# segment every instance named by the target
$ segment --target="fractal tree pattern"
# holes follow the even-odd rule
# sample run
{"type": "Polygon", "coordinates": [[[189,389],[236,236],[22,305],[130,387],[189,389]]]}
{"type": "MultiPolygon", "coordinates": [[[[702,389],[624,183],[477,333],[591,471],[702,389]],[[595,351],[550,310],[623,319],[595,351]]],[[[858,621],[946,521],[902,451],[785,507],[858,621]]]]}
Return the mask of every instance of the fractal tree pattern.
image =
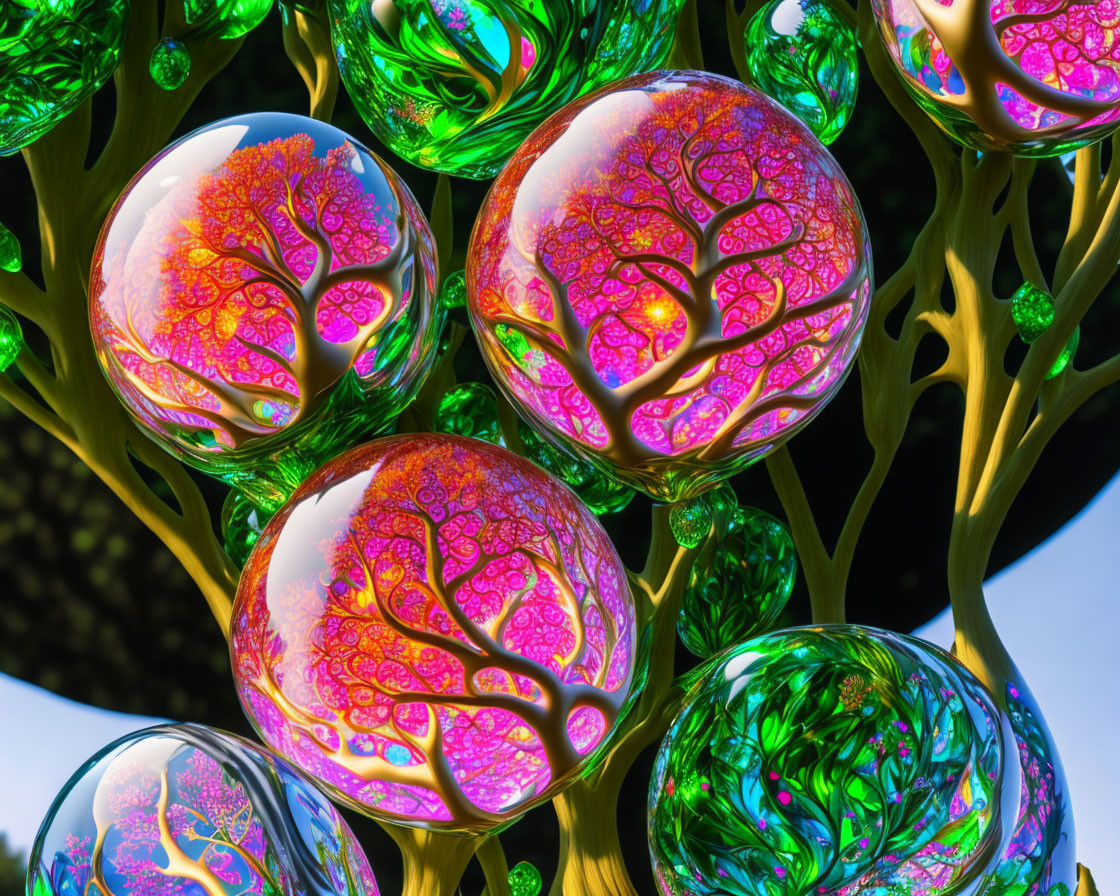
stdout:
{"type": "Polygon", "coordinates": [[[55,0],[51,2],[7,0],[0,4],[0,155],[12,153],[40,138],[94,93],[115,71],[126,27],[129,7],[127,0],[55,0]]]}
{"type": "Polygon", "coordinates": [[[842,896],[871,893],[906,893],[912,896],[975,894],[991,880],[985,876],[1011,839],[1020,793],[1019,763],[1009,721],[980,682],[940,647],[909,637],[852,625],[783,630],[751,640],[710,660],[699,672],[659,751],[650,792],[649,829],[655,876],[665,896],[784,896],[791,893],[842,896]]]}
{"type": "Polygon", "coordinates": [[[230,648],[241,705],[265,742],[307,771],[336,798],[372,816],[428,828],[481,831],[500,825],[558,792],[586,766],[618,717],[628,696],[635,658],[635,609],[624,569],[604,529],[568,489],[529,461],[482,441],[447,435],[410,435],[379,440],[340,456],[310,478],[270,522],[245,566],[233,612],[230,648]]]}
{"type": "Polygon", "coordinates": [[[554,0],[532,3],[502,0],[328,0],[340,74],[357,109],[378,138],[399,155],[419,165],[460,176],[480,178],[492,177],[535,126],[573,98],[618,78],[659,67],[669,53],[682,0],[554,0]]]}
{"type": "Polygon", "coordinates": [[[1056,156],[1097,141],[1120,126],[1120,41],[1115,40],[1120,23],[1120,3],[1110,0],[873,0],[880,34],[908,91],[942,129],[966,146],[983,151],[1007,151],[1030,156],[1056,156]]]}
{"type": "Polygon", "coordinates": [[[291,766],[241,738],[197,725],[164,725],[133,733],[110,745],[88,761],[58,795],[40,830],[32,850],[28,880],[28,896],[355,896],[377,896],[378,889],[366,856],[338,811],[291,766]]]}
{"type": "Polygon", "coordinates": [[[871,292],[870,247],[859,205],[839,166],[807,128],[783,108],[755,90],[719,76],[687,71],[636,76],[569,105],[530,136],[493,184],[472,235],[467,270],[469,311],[482,351],[496,380],[527,419],[544,434],[656,499],[673,501],[694,496],[754,461],[805,425],[833,395],[854,362],[871,292]]]}
{"type": "Polygon", "coordinates": [[[237,484],[264,505],[274,505],[326,459],[390,422],[414,396],[432,360],[441,317],[434,297],[438,274],[432,234],[424,216],[404,183],[383,161],[333,127],[299,116],[261,113],[222,120],[185,137],[155,157],[123,192],[104,226],[94,256],[89,305],[94,338],[104,372],[129,411],[156,440],[202,470],[237,484]]]}

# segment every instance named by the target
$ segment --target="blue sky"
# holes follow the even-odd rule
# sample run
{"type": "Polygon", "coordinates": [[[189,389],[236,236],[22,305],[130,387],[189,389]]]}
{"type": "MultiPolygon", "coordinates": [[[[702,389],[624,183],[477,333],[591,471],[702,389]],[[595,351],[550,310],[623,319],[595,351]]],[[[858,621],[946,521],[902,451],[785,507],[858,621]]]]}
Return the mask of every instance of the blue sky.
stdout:
{"type": "MultiPolygon", "coordinates": [[[[1046,715],[1065,765],[1076,819],[1078,858],[1090,867],[1103,892],[1120,882],[1120,850],[1116,850],[1115,805],[1120,795],[1120,763],[1116,758],[1116,744],[1120,742],[1120,690],[1117,686],[1116,661],[1120,654],[1120,479],[1118,475],[1080,515],[1037,549],[986,583],[986,592],[995,622],[1046,715]]],[[[27,852],[53,797],[77,767],[102,746],[121,735],[160,720],[110,713],[70,701],[0,674],[0,706],[9,736],[0,740],[0,827],[13,847],[27,852]]],[[[947,648],[952,640],[952,625],[947,611],[916,633],[947,648]]]]}

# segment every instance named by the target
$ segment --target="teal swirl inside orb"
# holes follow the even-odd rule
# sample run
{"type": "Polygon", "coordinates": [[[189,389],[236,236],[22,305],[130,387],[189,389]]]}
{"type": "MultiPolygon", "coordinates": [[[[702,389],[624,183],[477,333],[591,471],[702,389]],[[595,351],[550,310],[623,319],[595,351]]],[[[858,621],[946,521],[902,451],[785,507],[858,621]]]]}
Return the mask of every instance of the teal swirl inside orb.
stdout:
{"type": "Polygon", "coordinates": [[[694,680],[685,704],[661,745],[650,790],[649,835],[655,875],[665,896],[755,896],[889,894],[937,896],[970,892],[1009,838],[1018,805],[1019,775],[1011,730],[983,686],[945,652],[918,639],[854,626],[787,629],[749,641],[712,659],[694,680]]]}

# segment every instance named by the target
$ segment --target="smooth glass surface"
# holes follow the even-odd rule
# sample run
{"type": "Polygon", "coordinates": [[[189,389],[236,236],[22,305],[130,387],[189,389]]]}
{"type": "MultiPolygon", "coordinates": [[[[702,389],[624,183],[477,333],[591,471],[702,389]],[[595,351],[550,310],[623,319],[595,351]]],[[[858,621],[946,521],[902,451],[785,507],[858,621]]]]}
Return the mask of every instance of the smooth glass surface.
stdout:
{"type": "Polygon", "coordinates": [[[534,127],[569,101],[609,81],[661,66],[670,49],[682,0],[373,0],[328,0],[340,74],[358,111],[378,138],[399,155],[416,164],[459,176],[482,178],[493,176],[534,127]]]}
{"type": "Polygon", "coordinates": [[[369,863],[350,830],[331,803],[287,763],[241,738],[198,725],[162,725],[127,735],[96,754],[72,777],[55,800],[37,836],[29,861],[27,896],[292,896],[377,896],[378,890],[369,863]]]}
{"type": "Polygon", "coordinates": [[[264,740],[316,778],[337,799],[372,816],[421,827],[479,831],[501,826],[574,780],[614,724],[628,695],[635,662],[635,609],[624,569],[603,527],[566,487],[523,458],[481,441],[446,435],[418,434],[378,440],[335,459],[309,479],[269,523],[244,568],[233,614],[231,651],[237,688],[245,711],[264,740]]]}
{"type": "Polygon", "coordinates": [[[219,121],[188,135],[161,152],[134,178],[111,211],[97,244],[91,277],[90,311],[94,342],[105,374],[127,408],[155,440],[196,467],[240,487],[261,504],[274,506],[323,461],[389,424],[415,395],[433,359],[441,317],[434,294],[438,276],[433,238],[426,219],[405,184],[389,166],[337,128],[300,116],[259,112],[219,121]]]}
{"type": "Polygon", "coordinates": [[[693,497],[759,458],[803,427],[833,396],[854,362],[871,293],[870,248],[862,215],[849,184],[834,159],[800,120],[757,91],[713,74],[685,72],[640,75],[571,104],[532,134],[497,178],[478,217],[467,257],[468,306],[479,344],[495,379],[534,429],[626,483],[666,502],[693,497]]]}

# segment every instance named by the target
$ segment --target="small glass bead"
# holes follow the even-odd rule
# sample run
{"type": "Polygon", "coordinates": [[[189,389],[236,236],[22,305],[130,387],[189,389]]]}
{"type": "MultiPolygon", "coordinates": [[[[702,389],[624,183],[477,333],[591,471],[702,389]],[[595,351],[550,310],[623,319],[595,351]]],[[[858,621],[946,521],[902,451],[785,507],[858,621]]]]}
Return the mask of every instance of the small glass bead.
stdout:
{"type": "Polygon", "coordinates": [[[177,89],[186,81],[190,71],[190,55],[185,45],[175,38],[164,38],[153,49],[149,62],[149,69],[152,79],[160,88],[170,91],[177,89]]]}

